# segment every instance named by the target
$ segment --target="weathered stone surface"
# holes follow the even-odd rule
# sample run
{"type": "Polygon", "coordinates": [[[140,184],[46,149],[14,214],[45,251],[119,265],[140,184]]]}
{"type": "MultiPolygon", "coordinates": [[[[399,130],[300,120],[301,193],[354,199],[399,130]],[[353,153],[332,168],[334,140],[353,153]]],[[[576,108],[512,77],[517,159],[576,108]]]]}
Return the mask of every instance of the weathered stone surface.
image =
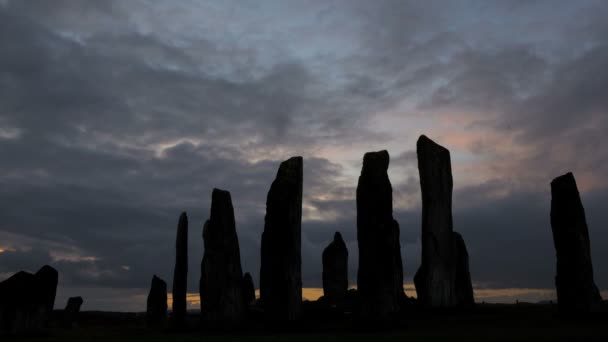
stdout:
{"type": "Polygon", "coordinates": [[[392,215],[393,206],[392,201],[392,187],[388,176],[389,156],[387,151],[365,153],[363,161],[363,165],[357,188],[357,237],[359,249],[358,291],[361,303],[361,313],[371,318],[382,319],[399,310],[405,295],[403,291],[403,276],[399,237],[399,227],[392,215]]]}
{"type": "Polygon", "coordinates": [[[551,183],[551,223],[557,258],[557,273],[555,279],[556,284],[559,310],[566,313],[587,312],[598,308],[602,300],[597,287],[594,282],[593,269],[590,248],[590,239],[584,210],[573,173],[568,173],[554,179],[551,183]]]}
{"type": "Polygon", "coordinates": [[[71,328],[76,326],[77,324],[78,317],[81,307],[83,303],[83,297],[70,297],[67,302],[66,306],[64,310],[63,323],[66,328],[71,328]]]}
{"type": "Polygon", "coordinates": [[[188,261],[188,220],[187,215],[184,211],[180,216],[177,229],[176,248],[176,257],[173,282],[172,295],[173,295],[172,314],[173,320],[177,327],[184,325],[187,311],[186,303],[187,283],[188,261]]]}
{"type": "Polygon", "coordinates": [[[474,305],[474,300],[468,264],[468,255],[464,241],[460,235],[453,232],[452,213],[452,198],[453,184],[450,154],[448,150],[423,135],[419,138],[417,145],[418,164],[422,198],[422,256],[421,265],[414,278],[417,294],[418,302],[425,306],[432,307],[460,307],[474,305]]]}
{"type": "Polygon", "coordinates": [[[212,195],[210,218],[205,224],[203,231],[204,247],[204,255],[201,267],[200,289],[201,309],[203,317],[212,320],[232,321],[241,319],[245,311],[242,286],[243,278],[240,256],[239,244],[236,230],[234,212],[230,192],[214,188],[212,195]]]}
{"type": "Polygon", "coordinates": [[[326,301],[331,304],[342,304],[348,289],[348,249],[340,233],[336,232],[333,240],[324,250],[322,254],[322,277],[324,296],[326,301]]]}
{"type": "Polygon", "coordinates": [[[29,334],[38,334],[43,332],[47,329],[49,319],[53,309],[55,299],[58,280],[58,272],[53,268],[49,266],[44,266],[35,274],[21,271],[0,283],[0,332],[10,334],[20,335],[29,334]]]}
{"type": "Polygon", "coordinates": [[[152,279],[149,293],[147,299],[147,307],[146,316],[147,324],[154,327],[161,326],[166,322],[167,314],[167,285],[165,281],[155,275],[154,275],[152,279]]]}
{"type": "Polygon", "coordinates": [[[245,273],[243,279],[243,285],[242,283],[243,291],[243,299],[245,303],[246,306],[250,305],[254,303],[256,298],[255,295],[255,288],[252,276],[251,277],[250,273],[245,273]]]}
{"type": "Polygon", "coordinates": [[[261,300],[268,318],[291,320],[296,319],[300,316],[302,297],[301,268],[301,227],[302,205],[303,157],[293,157],[281,163],[276,178],[272,184],[267,197],[265,223],[261,247],[260,292],[261,300]]]}

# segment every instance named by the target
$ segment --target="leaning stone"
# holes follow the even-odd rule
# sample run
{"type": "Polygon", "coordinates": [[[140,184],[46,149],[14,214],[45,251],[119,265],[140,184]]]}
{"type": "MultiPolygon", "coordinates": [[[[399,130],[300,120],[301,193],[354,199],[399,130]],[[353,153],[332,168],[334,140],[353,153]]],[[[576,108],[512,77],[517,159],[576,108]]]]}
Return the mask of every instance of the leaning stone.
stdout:
{"type": "Polygon", "coordinates": [[[554,179],[551,183],[551,223],[557,258],[557,273],[555,279],[556,284],[559,310],[564,313],[582,313],[596,310],[601,306],[602,300],[594,279],[590,247],[590,239],[584,210],[573,174],[569,173],[554,179]]]}

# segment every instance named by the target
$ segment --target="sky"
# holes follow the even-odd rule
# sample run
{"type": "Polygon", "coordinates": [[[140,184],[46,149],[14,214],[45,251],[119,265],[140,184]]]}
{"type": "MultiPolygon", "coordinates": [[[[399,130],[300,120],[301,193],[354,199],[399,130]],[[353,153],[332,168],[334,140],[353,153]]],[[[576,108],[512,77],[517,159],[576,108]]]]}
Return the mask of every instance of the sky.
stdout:
{"type": "Polygon", "coordinates": [[[393,185],[394,215],[399,223],[407,293],[413,296],[412,279],[420,263],[421,200],[415,148],[416,139],[423,133],[451,151],[454,182],[454,229],[463,235],[469,252],[471,273],[477,301],[511,302],[554,299],[555,256],[549,219],[551,179],[570,171],[574,172],[587,214],[596,284],[608,298],[608,279],[608,147],[605,143],[608,125],[608,2],[599,1],[410,1],[368,0],[252,1],[87,0],[24,1],[0,0],[0,281],[20,270],[34,271],[48,263],[61,272],[56,307],[63,307],[67,296],[84,295],[83,310],[142,311],[153,273],[166,280],[171,289],[177,221],[182,210],[189,214],[189,298],[194,309],[202,256],[202,227],[209,214],[212,188],[226,189],[232,193],[243,267],[259,285],[260,239],[264,222],[266,196],[281,161],[296,155],[304,156],[304,189],[302,233],[302,278],[310,299],[321,285],[321,252],[340,230],[349,248],[349,281],[356,286],[357,251],[355,191],[364,152],[387,149],[391,157],[389,176],[393,185]]]}

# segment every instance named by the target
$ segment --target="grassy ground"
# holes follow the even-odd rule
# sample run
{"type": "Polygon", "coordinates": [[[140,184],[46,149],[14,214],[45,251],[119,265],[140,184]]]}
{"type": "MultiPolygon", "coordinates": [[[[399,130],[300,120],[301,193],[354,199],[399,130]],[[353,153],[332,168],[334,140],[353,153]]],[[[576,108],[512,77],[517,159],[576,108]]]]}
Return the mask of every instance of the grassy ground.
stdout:
{"type": "Polygon", "coordinates": [[[383,329],[366,329],[365,323],[345,321],[335,323],[310,318],[301,322],[296,332],[277,333],[275,329],[263,328],[259,329],[251,328],[236,333],[221,335],[214,335],[204,331],[193,331],[186,333],[172,333],[145,329],[136,320],[122,319],[115,323],[107,319],[82,321],[81,327],[73,330],[56,329],[52,336],[28,340],[35,341],[85,341],[89,342],[100,341],[160,341],[164,342],[181,341],[237,341],[241,342],[250,341],[312,341],[316,342],[333,341],[400,341],[404,342],[431,341],[453,342],[462,341],[608,341],[608,316],[604,314],[587,317],[564,318],[556,315],[552,308],[536,306],[530,307],[502,306],[483,307],[468,314],[442,313],[413,313],[394,326],[383,329]]]}

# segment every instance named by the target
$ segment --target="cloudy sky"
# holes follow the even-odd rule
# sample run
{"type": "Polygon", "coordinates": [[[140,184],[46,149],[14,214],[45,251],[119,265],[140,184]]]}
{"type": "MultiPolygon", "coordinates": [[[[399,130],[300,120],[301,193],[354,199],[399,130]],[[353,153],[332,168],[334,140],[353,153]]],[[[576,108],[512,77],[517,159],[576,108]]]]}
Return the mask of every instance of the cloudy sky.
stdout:
{"type": "Polygon", "coordinates": [[[364,152],[387,149],[392,157],[389,172],[393,186],[395,218],[400,222],[404,273],[408,284],[419,266],[421,202],[415,149],[416,138],[423,133],[451,150],[454,176],[454,225],[466,240],[478,302],[552,299],[555,259],[549,220],[550,180],[570,170],[575,174],[587,213],[597,286],[608,290],[608,147],[605,142],[608,125],[608,4],[604,1],[371,1],[365,0],[307,1],[109,1],[22,1],[0,0],[0,280],[21,269],[34,271],[47,262],[60,270],[59,308],[70,295],[85,295],[84,310],[144,310],[147,288],[154,273],[171,283],[177,220],[181,210],[189,213],[189,292],[197,292],[202,248],[202,224],[209,214],[211,191],[215,186],[232,192],[243,266],[259,283],[259,251],[266,195],[280,162],[295,154],[304,156],[304,198],[302,240],[304,288],[321,286],[321,253],[337,229],[343,233],[350,251],[350,282],[355,285],[357,260],[355,190],[364,152]]]}

